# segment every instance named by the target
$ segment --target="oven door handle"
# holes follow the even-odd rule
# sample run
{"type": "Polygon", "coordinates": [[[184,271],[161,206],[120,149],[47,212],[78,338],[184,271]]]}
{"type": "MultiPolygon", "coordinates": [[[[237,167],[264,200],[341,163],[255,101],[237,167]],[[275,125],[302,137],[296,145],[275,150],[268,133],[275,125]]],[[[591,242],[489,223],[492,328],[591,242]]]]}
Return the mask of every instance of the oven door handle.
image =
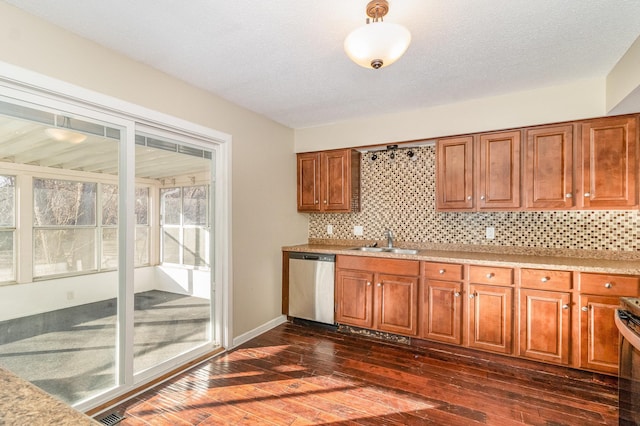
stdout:
{"type": "Polygon", "coordinates": [[[623,316],[626,317],[626,314],[622,312],[618,308],[615,315],[615,323],[619,331],[623,338],[627,340],[631,345],[640,351],[640,336],[627,326],[621,317],[623,316]]]}

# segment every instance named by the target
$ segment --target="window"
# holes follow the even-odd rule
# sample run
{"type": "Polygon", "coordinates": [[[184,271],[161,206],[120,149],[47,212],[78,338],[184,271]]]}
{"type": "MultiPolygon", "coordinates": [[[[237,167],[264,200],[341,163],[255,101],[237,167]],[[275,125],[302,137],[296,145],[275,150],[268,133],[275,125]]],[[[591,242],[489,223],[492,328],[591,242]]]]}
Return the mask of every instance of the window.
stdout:
{"type": "Polygon", "coordinates": [[[34,228],[33,232],[34,244],[34,277],[85,272],[97,269],[96,260],[96,197],[97,187],[96,183],[34,178],[33,183],[34,228]]]}
{"type": "Polygon", "coordinates": [[[178,264],[188,266],[209,268],[209,262],[208,186],[209,185],[199,185],[197,186],[165,188],[160,190],[162,220],[162,245],[161,250],[163,263],[178,264]]]}
{"type": "Polygon", "coordinates": [[[0,282],[10,282],[16,280],[15,253],[15,177],[11,176],[4,176],[0,175],[0,282]]]}

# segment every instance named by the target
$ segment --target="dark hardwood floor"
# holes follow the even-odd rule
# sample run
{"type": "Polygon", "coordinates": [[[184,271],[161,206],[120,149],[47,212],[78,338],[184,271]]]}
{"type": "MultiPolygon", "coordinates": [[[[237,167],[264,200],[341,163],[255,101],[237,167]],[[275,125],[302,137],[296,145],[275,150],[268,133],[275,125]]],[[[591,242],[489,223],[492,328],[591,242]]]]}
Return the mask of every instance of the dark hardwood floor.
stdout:
{"type": "Polygon", "coordinates": [[[472,425],[476,424],[497,425],[527,424],[532,425],[617,425],[617,381],[615,377],[585,372],[437,344],[424,343],[417,347],[389,343],[369,338],[336,332],[322,327],[286,323],[252,340],[231,352],[208,361],[153,389],[118,406],[116,410],[126,417],[119,425],[252,425],[472,425]]]}

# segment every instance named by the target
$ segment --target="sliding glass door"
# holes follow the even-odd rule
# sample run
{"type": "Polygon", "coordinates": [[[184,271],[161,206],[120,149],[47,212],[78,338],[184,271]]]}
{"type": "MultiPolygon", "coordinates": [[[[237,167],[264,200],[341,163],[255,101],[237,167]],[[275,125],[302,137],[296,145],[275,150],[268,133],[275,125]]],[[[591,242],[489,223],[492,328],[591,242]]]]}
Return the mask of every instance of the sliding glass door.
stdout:
{"type": "Polygon", "coordinates": [[[82,410],[98,405],[219,346],[214,337],[214,295],[215,195],[216,145],[204,139],[166,128],[156,128],[122,117],[29,95],[30,101],[3,96],[0,85],[0,365],[82,410]]]}

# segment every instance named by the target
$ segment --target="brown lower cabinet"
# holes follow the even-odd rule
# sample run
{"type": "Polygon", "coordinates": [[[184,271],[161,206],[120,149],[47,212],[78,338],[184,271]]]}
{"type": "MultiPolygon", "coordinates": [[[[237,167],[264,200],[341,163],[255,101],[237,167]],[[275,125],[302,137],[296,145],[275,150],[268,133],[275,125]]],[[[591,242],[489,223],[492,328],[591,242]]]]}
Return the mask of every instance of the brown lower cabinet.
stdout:
{"type": "Polygon", "coordinates": [[[410,260],[380,259],[369,257],[347,256],[338,256],[336,262],[336,322],[343,324],[374,329],[381,331],[411,336],[418,335],[418,308],[419,262],[410,260]]]}
{"type": "Polygon", "coordinates": [[[539,269],[454,264],[358,256],[337,256],[336,319],[338,323],[468,347],[603,373],[616,374],[618,370],[618,332],[614,322],[614,314],[621,296],[640,296],[640,277],[539,269]]]}
{"type": "Polygon", "coordinates": [[[467,346],[480,349],[507,354],[512,353],[513,318],[512,309],[513,289],[505,286],[474,284],[469,284],[468,325],[469,333],[467,346]]]}
{"type": "Polygon", "coordinates": [[[568,365],[570,360],[569,354],[570,336],[570,316],[571,312],[570,299],[571,293],[521,288],[520,293],[520,338],[519,355],[525,357],[564,365],[568,365]]]}

